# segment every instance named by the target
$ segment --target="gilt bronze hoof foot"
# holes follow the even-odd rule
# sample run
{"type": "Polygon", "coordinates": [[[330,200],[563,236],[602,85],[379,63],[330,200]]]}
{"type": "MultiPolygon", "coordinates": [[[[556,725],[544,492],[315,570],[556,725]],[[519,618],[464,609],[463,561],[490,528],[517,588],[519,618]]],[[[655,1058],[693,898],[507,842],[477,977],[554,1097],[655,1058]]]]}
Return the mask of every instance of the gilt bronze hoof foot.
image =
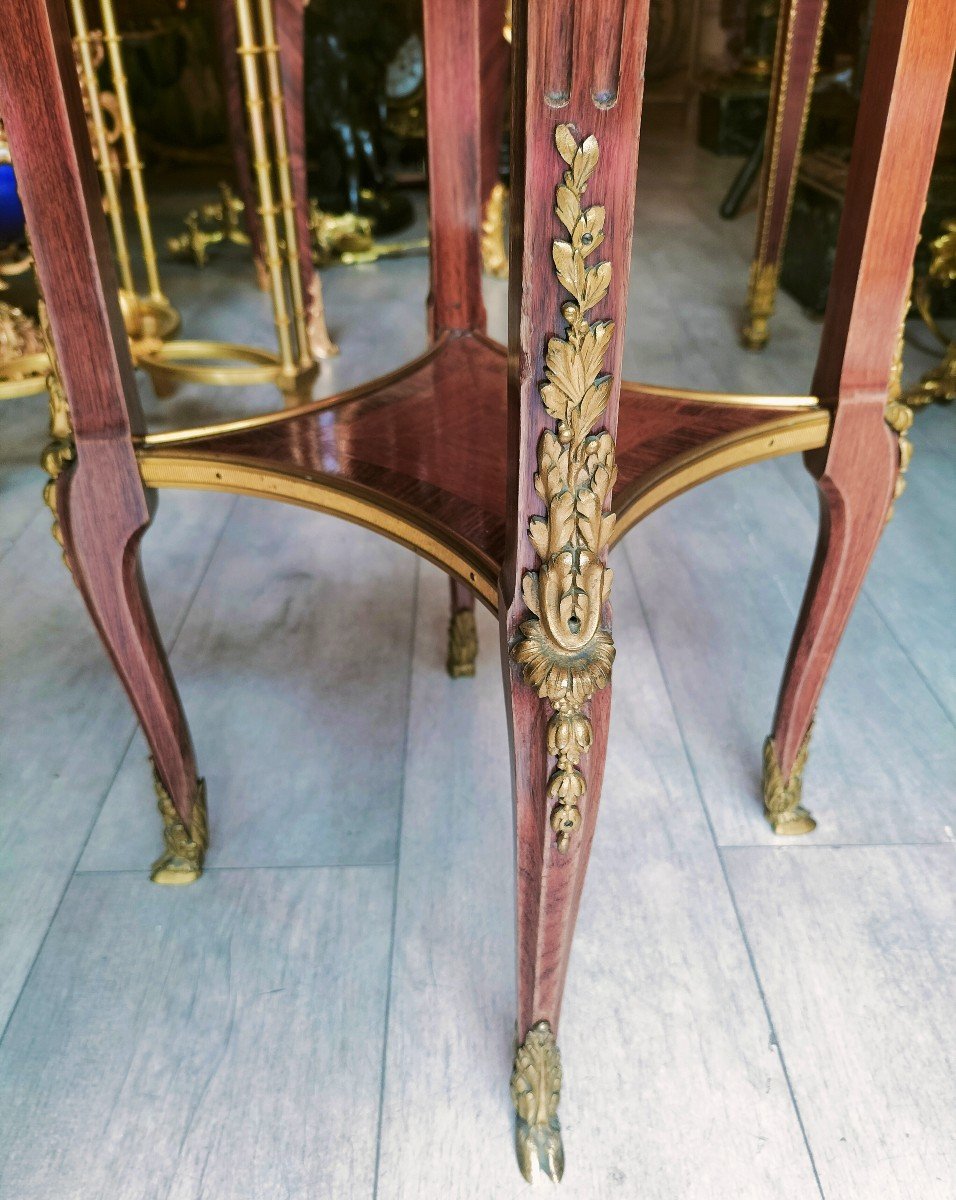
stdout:
{"type": "Polygon", "coordinates": [[[473,609],[460,609],[452,614],[449,625],[448,638],[447,671],[452,678],[474,677],[476,670],[476,661],[478,645],[475,615],[473,609]]]}
{"type": "Polygon", "coordinates": [[[516,1050],[511,1085],[511,1092],[516,1111],[515,1146],[519,1167],[524,1178],[530,1183],[546,1177],[554,1182],[560,1181],[564,1171],[564,1151],[557,1111],[560,1098],[561,1078],[560,1054],[550,1024],[546,1021],[538,1021],[529,1031],[525,1040],[516,1050]]]}
{"type": "Polygon", "coordinates": [[[154,783],[158,807],[164,823],[164,852],[152,865],[150,878],[154,883],[170,886],[182,886],[193,882],[201,876],[208,839],[205,780],[199,780],[188,827],[179,815],[168,793],[154,770],[154,783]]]}
{"type": "Polygon", "coordinates": [[[812,732],[812,724],[806,734],[798,752],[788,780],[783,779],[772,736],[766,739],[763,750],[763,794],[765,815],[774,833],[780,836],[799,836],[812,832],[816,827],[816,821],[802,805],[802,776],[808,753],[809,742],[812,732]]]}

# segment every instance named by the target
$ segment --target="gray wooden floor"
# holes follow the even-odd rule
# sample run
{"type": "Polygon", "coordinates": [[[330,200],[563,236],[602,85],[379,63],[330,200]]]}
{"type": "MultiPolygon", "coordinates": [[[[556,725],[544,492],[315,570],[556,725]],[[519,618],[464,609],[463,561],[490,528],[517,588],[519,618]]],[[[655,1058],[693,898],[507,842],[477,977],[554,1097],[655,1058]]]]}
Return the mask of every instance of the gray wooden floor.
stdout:
{"type": "MultiPolygon", "coordinates": [[[[145,872],[160,843],[143,743],[48,532],[37,459],[45,437],[42,400],[0,406],[0,1030],[0,1197],[4,1200],[503,1199],[527,1194],[513,1163],[507,1088],[513,1015],[512,851],[507,745],[493,622],[482,613],[479,677],[454,683],[442,672],[447,585],[437,571],[367,532],[299,510],[221,496],[165,493],[144,549],[146,572],[209,785],[213,842],[205,878],[187,890],[153,888],[145,872]]],[[[909,487],[886,534],[823,699],[805,783],[819,829],[798,844],[774,842],[758,806],[759,755],[815,538],[815,493],[798,460],[765,464],[716,481],[657,512],[615,552],[615,706],[604,800],[571,968],[564,1016],[566,1200],[952,1200],[956,1195],[956,851],[956,613],[953,606],[955,409],[919,415],[909,487]]],[[[819,329],[783,297],[769,350],[758,358],[737,350],[732,330],[746,275],[753,216],[722,225],[715,205],[736,167],[653,131],[644,155],[626,368],[629,377],[748,391],[807,388],[819,329]]],[[[325,274],[327,308],[343,352],[319,384],[331,392],[391,367],[424,345],[425,266],[420,259],[325,274]]],[[[203,274],[172,266],[165,274],[189,335],[269,342],[268,309],[238,251],[203,274]]],[[[145,396],[152,421],[162,426],[263,408],[269,395],[186,391],[170,405],[145,396]]],[[[492,331],[503,332],[504,286],[489,284],[492,331]]],[[[185,201],[169,196],[157,204],[162,225],[185,201]]],[[[911,347],[907,373],[918,374],[931,360],[911,347]]]]}

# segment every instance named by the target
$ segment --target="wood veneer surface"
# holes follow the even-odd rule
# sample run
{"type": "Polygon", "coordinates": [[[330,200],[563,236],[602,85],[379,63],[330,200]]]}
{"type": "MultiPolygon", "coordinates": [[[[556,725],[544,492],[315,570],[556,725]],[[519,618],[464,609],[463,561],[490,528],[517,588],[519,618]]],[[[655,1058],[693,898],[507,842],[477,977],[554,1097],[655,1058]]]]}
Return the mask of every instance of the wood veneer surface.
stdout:
{"type": "MultiPolygon", "coordinates": [[[[255,465],[309,479],[338,479],[423,513],[475,546],[486,557],[500,566],[504,552],[507,495],[506,414],[506,358],[503,348],[482,337],[450,337],[412,368],[353,392],[337,403],[322,402],[243,429],[183,438],[176,448],[185,455],[255,465]]],[[[619,496],[626,497],[648,474],[690,450],[780,417],[779,407],[675,399],[625,383],[618,432],[619,496]]]]}

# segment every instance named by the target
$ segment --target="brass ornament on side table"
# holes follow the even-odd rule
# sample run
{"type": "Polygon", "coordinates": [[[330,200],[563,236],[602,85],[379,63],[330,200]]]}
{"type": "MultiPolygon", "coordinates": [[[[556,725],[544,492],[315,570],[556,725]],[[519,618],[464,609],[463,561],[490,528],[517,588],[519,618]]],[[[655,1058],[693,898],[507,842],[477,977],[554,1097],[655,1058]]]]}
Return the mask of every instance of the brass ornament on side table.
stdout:
{"type": "Polygon", "coordinates": [[[481,246],[482,262],[485,273],[495,278],[505,279],[508,275],[508,255],[505,236],[505,216],[508,198],[508,190],[505,184],[499,181],[495,184],[485,202],[481,224],[481,246]]]}
{"type": "Polygon", "coordinates": [[[46,364],[46,376],[45,383],[49,400],[49,429],[51,441],[45,448],[41,457],[41,465],[49,478],[43,489],[43,500],[53,516],[51,534],[63,551],[63,561],[72,575],[72,570],[64,548],[63,536],[59,526],[56,487],[59,476],[75,460],[76,450],[68,403],[60,375],[58,362],[49,324],[46,307],[41,297],[39,304],[40,330],[44,347],[44,360],[46,364]]]}
{"type": "Polygon", "coordinates": [[[913,410],[902,394],[902,377],[906,319],[910,306],[910,294],[908,290],[904,305],[888,389],[888,398],[883,417],[898,436],[899,468],[894,487],[893,496],[886,517],[887,522],[893,517],[896,502],[904,492],[906,485],[906,475],[912,458],[913,446],[908,437],[914,418],[913,410]]]}
{"type": "Polygon", "coordinates": [[[557,126],[555,144],[568,169],[556,192],[556,214],[572,240],[555,240],[552,252],[558,280],[574,300],[562,304],[562,314],[567,324],[567,337],[550,339],[545,356],[547,381],[540,388],[541,399],[557,426],[540,434],[535,488],[547,510],[547,516],[532,518],[528,531],[541,565],[523,576],[523,596],[532,616],[521,624],[511,654],[523,668],[524,679],[554,710],[547,727],[548,753],[557,760],[546,787],[558,851],[566,852],[581,821],[580,802],[586,794],[586,780],[577,766],[591,747],[593,731],[585,709],[592,695],[609,683],[614,653],[612,637],[602,626],[603,609],[609,597],[612,573],[603,563],[614,525],[614,515],[603,511],[616,478],[615,443],[608,431],[591,432],[607,408],[613,381],[601,368],[615,327],[610,320],[589,323],[584,315],[603,300],[610,284],[611,266],[606,260],[587,267],[586,259],[604,240],[605,209],[599,204],[582,210],[581,197],[599,158],[598,142],[590,135],[578,146],[572,126],[557,126]]]}
{"type": "Polygon", "coordinates": [[[559,1106],[562,1077],[560,1054],[550,1024],[542,1019],[530,1029],[524,1041],[516,1050],[510,1088],[516,1113],[515,1145],[519,1166],[524,1177],[530,1183],[545,1176],[556,1183],[562,1179],[564,1168],[564,1153],[557,1110],[559,1106]]]}
{"type": "Polygon", "coordinates": [[[783,778],[772,737],[766,738],[763,749],[763,794],[765,815],[775,834],[783,836],[799,836],[812,832],[816,827],[816,821],[802,805],[802,778],[808,754],[812,728],[812,723],[801,744],[788,780],[783,778]]]}
{"type": "Polygon", "coordinates": [[[158,808],[164,824],[165,851],[154,863],[151,870],[151,881],[157,884],[179,886],[191,883],[201,876],[208,843],[208,824],[205,779],[198,779],[188,829],[154,768],[153,775],[158,808]]]}
{"type": "Polygon", "coordinates": [[[779,267],[775,264],[755,261],[751,264],[745,320],[741,330],[741,339],[745,348],[753,350],[764,349],[769,337],[768,323],[773,314],[778,283],[779,267]]]}
{"type": "Polygon", "coordinates": [[[474,677],[476,671],[476,663],[478,647],[477,629],[475,615],[473,609],[460,609],[452,613],[449,624],[448,639],[447,671],[452,678],[474,677]]]}

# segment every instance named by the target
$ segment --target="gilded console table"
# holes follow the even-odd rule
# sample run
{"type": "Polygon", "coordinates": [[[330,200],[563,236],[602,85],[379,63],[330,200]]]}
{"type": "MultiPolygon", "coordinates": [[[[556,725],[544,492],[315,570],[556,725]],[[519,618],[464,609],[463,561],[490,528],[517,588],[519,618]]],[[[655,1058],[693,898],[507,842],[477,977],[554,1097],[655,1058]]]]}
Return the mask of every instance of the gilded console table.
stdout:
{"type": "Polygon", "coordinates": [[[801,772],[820,691],[897,490],[907,413],[896,399],[887,410],[903,304],[956,42],[956,6],[932,0],[878,0],[831,292],[811,395],[727,396],[621,382],[648,0],[519,0],[514,4],[510,314],[508,350],[487,338],[481,292],[480,46],[478,0],[425,0],[432,239],[429,350],[404,368],[347,393],[271,415],[151,436],[144,425],[123,328],[62,0],[4,0],[0,63],[0,100],[16,162],[52,331],[55,437],[44,458],[53,479],[47,490],[69,566],[141,722],[152,752],[167,847],[153,872],[159,882],[189,882],[200,874],[207,841],[206,800],[186,722],[139,572],[138,549],[160,487],[185,487],[269,497],[331,513],[381,532],[441,566],[454,581],[457,613],[477,599],[498,615],[513,761],[518,931],[517,1046],[511,1074],[519,1162],[526,1175],[561,1176],[564,1158],[557,1113],[562,1079],[556,1038],[570,942],[597,816],[607,739],[614,654],[607,551],[641,517],[674,495],[738,465],[802,450],[821,495],[820,536],[764,756],[764,805],[776,832],[799,835],[814,825],[801,803],[801,772]]]}

